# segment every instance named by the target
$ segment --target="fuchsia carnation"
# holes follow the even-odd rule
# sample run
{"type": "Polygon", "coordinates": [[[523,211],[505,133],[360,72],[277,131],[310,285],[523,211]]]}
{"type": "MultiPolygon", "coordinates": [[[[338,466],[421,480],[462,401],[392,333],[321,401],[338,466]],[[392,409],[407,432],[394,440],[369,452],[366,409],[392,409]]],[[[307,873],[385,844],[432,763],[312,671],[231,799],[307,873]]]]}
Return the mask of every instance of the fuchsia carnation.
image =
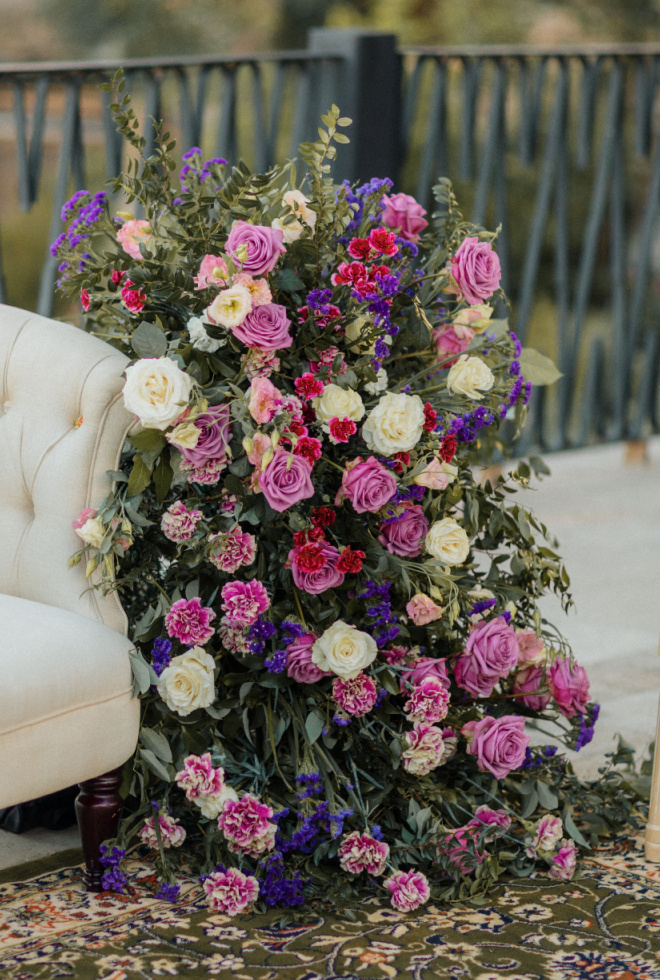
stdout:
{"type": "Polygon", "coordinates": [[[502,615],[477,625],[468,638],[464,652],[457,657],[454,663],[454,670],[457,684],[476,697],[489,696],[498,680],[507,676],[518,664],[519,648],[515,632],[502,615]]]}
{"type": "Polygon", "coordinates": [[[338,853],[341,868],[350,874],[356,875],[365,871],[372,876],[378,876],[383,873],[390,851],[389,845],[372,837],[368,832],[354,831],[343,836],[338,853]]]}
{"type": "Polygon", "coordinates": [[[226,871],[214,873],[206,877],[203,882],[203,888],[207,896],[210,907],[214,910],[232,916],[239,914],[255,902],[259,893],[259,883],[255,877],[247,875],[235,868],[230,868],[226,871]]]}
{"type": "Polygon", "coordinates": [[[212,608],[202,607],[200,597],[196,597],[190,600],[183,598],[173,603],[165,618],[165,626],[169,636],[188,646],[203,645],[208,642],[213,635],[214,629],[209,625],[216,616],[215,612],[212,608]]]}
{"type": "Polygon", "coordinates": [[[239,801],[227,800],[218,819],[218,826],[227,840],[229,849],[234,852],[241,851],[251,857],[256,857],[273,849],[276,826],[271,820],[273,812],[271,807],[262,803],[252,794],[246,793],[239,801]]]}
{"type": "Polygon", "coordinates": [[[264,471],[260,474],[259,481],[261,489],[268,504],[276,511],[283,512],[303,500],[312,497],[315,491],[311,478],[311,467],[305,458],[282,451],[277,451],[264,471]]]}
{"type": "Polygon", "coordinates": [[[311,570],[304,570],[297,565],[296,559],[303,549],[296,547],[289,552],[289,558],[293,579],[296,587],[310,594],[318,594],[342,584],[345,577],[344,573],[338,569],[337,565],[340,558],[340,553],[337,548],[325,542],[318,544],[319,559],[323,561],[322,567],[311,570]]]}
{"type": "Polygon", "coordinates": [[[426,657],[419,657],[401,672],[400,679],[400,687],[403,692],[408,684],[418,686],[425,678],[432,677],[437,679],[448,691],[450,687],[450,680],[446,665],[446,660],[442,658],[426,657]]]}
{"type": "Polygon", "coordinates": [[[493,294],[498,289],[501,277],[500,261],[489,242],[484,242],[475,237],[467,237],[463,242],[451,260],[451,273],[463,296],[470,305],[476,305],[493,294]]]}
{"type": "Polygon", "coordinates": [[[569,661],[559,657],[549,667],[547,673],[547,681],[550,692],[560,712],[567,717],[573,717],[578,714],[583,714],[589,701],[590,691],[589,681],[585,669],[576,664],[571,665],[569,661]]]}
{"type": "Polygon", "coordinates": [[[184,760],[184,769],[178,772],[175,777],[176,784],[185,792],[187,799],[193,801],[202,796],[213,796],[221,793],[224,787],[224,768],[214,769],[210,753],[206,752],[203,756],[189,755],[184,760]]]}
{"type": "Polygon", "coordinates": [[[421,553],[429,527],[429,523],[421,506],[414,504],[406,507],[396,520],[390,520],[381,524],[378,540],[389,552],[407,558],[418,557],[421,553]]]}
{"type": "Polygon", "coordinates": [[[413,690],[404,708],[411,721],[428,724],[432,724],[442,720],[447,716],[450,697],[449,693],[440,680],[427,675],[413,690]]]}
{"type": "Polygon", "coordinates": [[[287,675],[299,683],[310,684],[316,683],[324,677],[333,675],[331,671],[323,671],[312,661],[312,647],[318,636],[315,632],[309,632],[297,638],[287,648],[287,675]]]}
{"type": "Polygon", "coordinates": [[[197,526],[203,515],[201,511],[194,509],[189,511],[181,501],[177,501],[167,508],[161,519],[161,528],[165,536],[173,542],[180,543],[190,539],[195,533],[197,526]]]}
{"type": "Polygon", "coordinates": [[[197,443],[194,447],[180,449],[186,463],[195,467],[201,467],[210,460],[224,460],[227,454],[231,434],[230,411],[229,406],[225,405],[211,406],[194,420],[194,425],[200,432],[197,443]]]}
{"type": "Polygon", "coordinates": [[[568,839],[565,839],[560,842],[560,847],[556,855],[552,858],[552,862],[548,872],[548,877],[563,880],[570,880],[573,876],[576,867],[578,852],[577,848],[573,841],[568,839]]]}
{"type": "Polygon", "coordinates": [[[397,871],[384,881],[384,885],[391,894],[391,903],[394,908],[402,912],[411,911],[426,903],[430,896],[430,887],[426,877],[422,872],[412,870],[408,872],[397,871]]]}
{"type": "Polygon", "coordinates": [[[286,250],[283,244],[283,232],[270,227],[252,224],[243,220],[236,220],[233,224],[225,245],[225,251],[233,260],[236,266],[243,272],[252,275],[263,275],[273,270],[279,258],[286,250]]]}
{"type": "MultiPolygon", "coordinates": [[[[166,813],[158,814],[158,822],[162,844],[164,849],[181,846],[186,837],[186,830],[172,817],[166,813]]],[[[158,840],[154,824],[154,816],[148,818],[138,835],[143,843],[154,849],[158,849],[158,840]]]]}
{"type": "Polygon", "coordinates": [[[357,513],[376,512],[381,508],[393,497],[397,490],[397,478],[373,457],[369,457],[365,460],[358,459],[356,463],[345,470],[342,476],[342,483],[336,497],[336,504],[341,503],[344,498],[348,499],[357,513]]]}
{"type": "Polygon", "coordinates": [[[439,853],[446,855],[449,859],[457,878],[460,874],[464,876],[474,873],[475,868],[485,860],[486,856],[485,850],[481,847],[481,854],[477,848],[479,836],[476,828],[471,821],[467,826],[458,828],[449,834],[439,848],[439,853]],[[468,850],[468,845],[472,845],[475,856],[471,855],[468,850]]]}
{"type": "Polygon", "coordinates": [[[507,831],[512,822],[509,814],[506,810],[500,809],[493,809],[486,805],[482,805],[476,809],[474,817],[470,820],[466,826],[471,827],[492,826],[496,826],[503,831],[507,831]]]}
{"type": "Polygon", "coordinates": [[[270,605],[270,600],[266,589],[262,583],[255,579],[248,582],[232,581],[225,584],[222,589],[221,594],[223,602],[222,607],[229,625],[233,627],[250,627],[256,620],[270,605]]]}
{"type": "Polygon", "coordinates": [[[525,719],[518,716],[504,716],[497,719],[491,716],[487,716],[481,720],[466,722],[461,731],[468,738],[467,754],[477,757],[478,768],[482,771],[489,771],[497,779],[501,779],[521,766],[525,758],[525,752],[529,742],[529,736],[525,734],[525,719]]]}
{"type": "Polygon", "coordinates": [[[254,535],[242,531],[241,527],[237,526],[225,534],[217,534],[209,536],[209,543],[211,547],[209,558],[212,563],[220,570],[230,574],[235,572],[240,566],[248,566],[254,562],[256,554],[256,540],[254,535]]]}
{"type": "Polygon", "coordinates": [[[335,703],[350,715],[356,717],[362,716],[371,711],[377,698],[377,686],[371,677],[361,672],[353,678],[347,680],[337,677],[334,682],[332,692],[335,703]]]}

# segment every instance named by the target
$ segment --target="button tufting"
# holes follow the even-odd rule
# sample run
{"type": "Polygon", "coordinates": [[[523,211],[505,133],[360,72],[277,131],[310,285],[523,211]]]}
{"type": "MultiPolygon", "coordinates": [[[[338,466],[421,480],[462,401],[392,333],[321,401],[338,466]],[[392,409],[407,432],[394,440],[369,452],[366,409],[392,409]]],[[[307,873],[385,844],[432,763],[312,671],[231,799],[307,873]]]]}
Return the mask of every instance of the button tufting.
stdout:
{"type": "Polygon", "coordinates": [[[2,405],[1,408],[2,414],[5,414],[9,412],[11,406],[11,402],[8,398],[2,405]]]}

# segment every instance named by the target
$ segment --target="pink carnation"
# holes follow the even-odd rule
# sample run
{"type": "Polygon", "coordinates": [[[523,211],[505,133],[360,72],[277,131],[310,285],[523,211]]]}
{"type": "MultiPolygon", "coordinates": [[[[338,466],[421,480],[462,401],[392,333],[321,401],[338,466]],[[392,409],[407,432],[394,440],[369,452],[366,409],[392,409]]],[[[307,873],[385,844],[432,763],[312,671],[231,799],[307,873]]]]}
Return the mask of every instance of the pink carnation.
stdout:
{"type": "Polygon", "coordinates": [[[439,848],[439,852],[449,858],[451,865],[457,876],[464,876],[472,874],[477,866],[483,862],[486,856],[483,846],[480,854],[476,848],[478,841],[478,832],[475,827],[468,824],[467,826],[458,828],[449,834],[439,848]],[[469,843],[474,847],[475,857],[471,856],[468,850],[469,843]]]}
{"type": "Polygon", "coordinates": [[[367,832],[353,831],[343,837],[338,853],[341,868],[349,874],[356,875],[364,871],[374,876],[378,876],[383,873],[390,851],[389,845],[382,841],[377,840],[367,832]]]}
{"type": "Polygon", "coordinates": [[[282,393],[267,378],[259,377],[252,380],[248,408],[254,420],[259,424],[269,423],[278,413],[282,405],[282,393]]]}
{"type": "Polygon", "coordinates": [[[259,615],[266,611],[270,605],[270,600],[266,589],[262,583],[255,579],[248,582],[232,581],[225,584],[221,592],[223,603],[222,608],[227,618],[229,625],[233,627],[249,627],[255,622],[259,615]]]}
{"type": "Polygon", "coordinates": [[[526,749],[529,743],[529,736],[524,733],[525,721],[523,717],[507,715],[499,718],[488,716],[478,721],[470,721],[463,726],[462,732],[468,740],[467,754],[477,757],[478,768],[482,771],[488,771],[497,779],[501,779],[520,767],[525,759],[526,749]]]}
{"type": "Polygon", "coordinates": [[[512,821],[508,811],[501,809],[493,809],[486,805],[482,805],[476,809],[474,817],[467,823],[467,827],[496,826],[505,831],[510,827],[512,821]]]}
{"type": "Polygon", "coordinates": [[[442,614],[442,608],[435,603],[427,596],[418,592],[406,605],[406,611],[415,625],[426,625],[441,618],[442,614]]]}
{"type": "Polygon", "coordinates": [[[213,635],[214,629],[209,625],[216,615],[212,608],[202,607],[200,597],[196,597],[190,600],[183,598],[173,603],[165,618],[165,625],[169,636],[178,640],[186,646],[205,645],[213,635]]]}
{"type": "Polygon", "coordinates": [[[563,824],[561,818],[547,815],[538,822],[534,838],[526,838],[529,845],[526,849],[527,856],[534,857],[537,852],[544,851],[548,852],[553,850],[562,837],[563,831],[563,824]]]}
{"type": "Polygon", "coordinates": [[[406,663],[409,653],[409,648],[401,645],[393,645],[385,649],[380,650],[380,654],[392,665],[399,666],[406,663]]]}
{"type": "Polygon", "coordinates": [[[390,196],[384,195],[381,200],[385,207],[381,217],[382,224],[396,231],[400,237],[408,241],[417,242],[420,234],[428,224],[424,217],[426,210],[410,195],[401,192],[390,196]]]}
{"type": "Polygon", "coordinates": [[[549,667],[547,673],[547,681],[552,696],[560,712],[567,717],[573,717],[577,714],[585,713],[590,694],[589,682],[585,669],[576,664],[571,665],[569,661],[559,657],[549,667]]]}
{"type": "Polygon", "coordinates": [[[142,260],[143,257],[139,247],[140,243],[145,243],[153,240],[149,221],[142,219],[130,219],[125,222],[117,232],[116,239],[122,247],[124,251],[136,260],[142,260]]]}
{"type": "Polygon", "coordinates": [[[139,312],[143,309],[147,299],[147,294],[137,289],[132,289],[133,283],[127,278],[121,291],[121,298],[123,303],[129,311],[135,313],[139,312]]]}
{"type": "Polygon", "coordinates": [[[312,659],[312,646],[318,638],[317,633],[309,632],[297,638],[287,648],[287,674],[298,683],[311,684],[316,683],[324,677],[332,676],[332,672],[320,670],[312,659]]]}
{"type": "Polygon", "coordinates": [[[447,716],[450,697],[447,690],[438,678],[426,677],[419,685],[415,686],[404,708],[411,721],[428,724],[432,724],[442,720],[447,716]]]}
{"type": "Polygon", "coordinates": [[[164,534],[169,540],[178,543],[188,540],[194,535],[198,524],[203,516],[202,512],[195,509],[188,511],[182,501],[175,501],[164,513],[161,520],[161,528],[164,534]]]}
{"type": "Polygon", "coordinates": [[[400,688],[403,692],[409,682],[413,687],[422,683],[425,678],[432,677],[438,680],[447,691],[450,687],[450,681],[446,665],[446,660],[442,658],[426,657],[419,657],[403,670],[400,676],[400,688]]]}
{"type": "MultiPolygon", "coordinates": [[[[178,847],[182,844],[186,836],[186,831],[177,821],[167,813],[157,815],[163,848],[178,847]]],[[[148,818],[138,835],[144,843],[154,849],[158,849],[158,841],[154,824],[154,816],[148,818]]]]}
{"type": "Polygon", "coordinates": [[[247,793],[239,800],[227,800],[218,819],[218,826],[225,836],[230,850],[235,852],[241,851],[253,858],[273,849],[276,825],[270,821],[274,813],[271,807],[262,803],[252,794],[247,793]]]}
{"type": "Polygon", "coordinates": [[[215,534],[208,537],[211,548],[209,559],[218,569],[227,573],[234,573],[240,566],[248,566],[254,562],[256,554],[256,538],[252,535],[244,531],[238,526],[225,534],[215,534]]]}
{"type": "Polygon", "coordinates": [[[341,556],[337,548],[323,541],[318,547],[320,557],[324,562],[321,568],[315,570],[307,571],[299,567],[296,561],[297,555],[301,552],[301,548],[296,547],[291,550],[288,557],[290,562],[293,579],[296,587],[310,594],[319,594],[331,588],[337,587],[343,583],[345,576],[343,572],[339,570],[337,566],[341,556]]]}
{"type": "Polygon", "coordinates": [[[210,753],[206,752],[203,756],[190,755],[184,759],[184,769],[178,772],[175,777],[176,784],[185,792],[187,799],[193,801],[202,796],[213,796],[221,793],[224,786],[224,769],[220,767],[214,770],[210,753]]]}
{"type": "Polygon", "coordinates": [[[451,273],[463,296],[470,305],[476,305],[493,294],[498,289],[501,276],[500,262],[490,243],[481,241],[476,237],[466,237],[451,261],[451,273]]]}
{"type": "Polygon", "coordinates": [[[333,684],[333,698],[336,704],[350,715],[354,717],[360,717],[371,711],[377,698],[377,688],[373,678],[361,672],[355,677],[347,680],[337,677],[333,684]]]}
{"type": "Polygon", "coordinates": [[[533,711],[542,711],[552,699],[546,688],[545,682],[544,671],[542,667],[529,666],[519,670],[514,677],[512,692],[519,697],[515,699],[520,701],[533,711]],[[544,693],[535,693],[541,691],[544,693]]]}
{"type": "Polygon", "coordinates": [[[210,254],[206,254],[202,260],[197,274],[194,278],[196,290],[202,290],[213,286],[222,287],[226,286],[228,277],[228,271],[226,261],[221,257],[210,254]]]}
{"type": "Polygon", "coordinates": [[[577,848],[572,840],[566,839],[562,840],[557,854],[553,857],[551,866],[548,871],[548,877],[563,880],[570,880],[573,876],[576,867],[578,852],[577,848]]]}
{"type": "Polygon", "coordinates": [[[203,888],[206,894],[210,905],[213,910],[232,916],[239,914],[255,902],[259,893],[259,885],[257,879],[251,875],[247,875],[235,868],[230,868],[224,872],[215,872],[204,879],[203,888]]]}
{"type": "Polygon", "coordinates": [[[445,753],[443,733],[440,729],[433,725],[415,724],[413,730],[405,733],[405,739],[406,747],[402,753],[405,769],[413,775],[424,776],[436,768],[444,764],[448,757],[445,753]]]}
{"type": "Polygon", "coordinates": [[[397,871],[384,881],[384,885],[391,894],[391,903],[394,908],[402,912],[411,911],[426,903],[431,895],[428,880],[422,872],[412,870],[408,872],[397,871]]]}
{"type": "Polygon", "coordinates": [[[218,483],[221,474],[228,464],[224,458],[217,458],[215,459],[209,459],[199,465],[186,464],[183,460],[181,464],[181,469],[187,476],[189,483],[197,483],[201,485],[213,485],[218,483]]]}
{"type": "Polygon", "coordinates": [[[217,632],[223,647],[229,652],[236,653],[245,654],[249,652],[249,643],[245,632],[242,628],[231,625],[224,616],[217,632]]]}
{"type": "Polygon", "coordinates": [[[74,519],[72,522],[72,527],[77,534],[86,523],[89,520],[95,517],[97,513],[97,510],[93,508],[84,508],[80,513],[78,518],[74,519]]]}
{"type": "Polygon", "coordinates": [[[275,510],[281,513],[303,500],[311,497],[315,494],[315,489],[311,479],[311,467],[304,457],[291,454],[281,451],[277,451],[265,470],[259,476],[260,487],[268,504],[275,510]]]}

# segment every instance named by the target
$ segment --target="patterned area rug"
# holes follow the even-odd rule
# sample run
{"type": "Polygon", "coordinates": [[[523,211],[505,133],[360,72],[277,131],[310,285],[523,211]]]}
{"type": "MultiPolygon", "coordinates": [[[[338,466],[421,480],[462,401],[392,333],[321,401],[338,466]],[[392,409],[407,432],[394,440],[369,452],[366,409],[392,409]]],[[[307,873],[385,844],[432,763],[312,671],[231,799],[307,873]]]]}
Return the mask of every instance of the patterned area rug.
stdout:
{"type": "Polygon", "coordinates": [[[280,927],[281,911],[233,919],[209,912],[199,885],[193,879],[182,888],[182,899],[174,906],[146,894],[157,886],[148,869],[136,860],[129,866],[133,895],[91,897],[82,890],[80,866],[41,873],[28,881],[0,884],[0,977],[4,980],[54,980],[60,978],[119,980],[160,977],[232,977],[236,980],[359,980],[396,977],[503,980],[660,980],[660,866],[644,863],[641,839],[620,837],[582,863],[576,880],[560,883],[543,876],[502,882],[484,909],[458,905],[428,906],[416,913],[400,914],[374,898],[364,902],[354,922],[322,911],[280,927]]]}

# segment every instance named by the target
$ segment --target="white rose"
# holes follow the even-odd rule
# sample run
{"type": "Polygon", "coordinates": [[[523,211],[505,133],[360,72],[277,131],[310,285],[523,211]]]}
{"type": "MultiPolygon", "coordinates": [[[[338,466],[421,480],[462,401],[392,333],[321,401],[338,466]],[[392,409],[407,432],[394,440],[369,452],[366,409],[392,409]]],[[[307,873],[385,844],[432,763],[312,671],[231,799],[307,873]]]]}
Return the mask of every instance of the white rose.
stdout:
{"type": "Polygon", "coordinates": [[[92,518],[87,520],[77,532],[80,538],[87,544],[96,548],[100,548],[105,534],[105,528],[101,521],[97,518],[92,518]]]}
{"type": "Polygon", "coordinates": [[[217,794],[205,796],[201,795],[195,799],[195,803],[200,809],[203,816],[209,819],[217,819],[228,799],[229,800],[238,801],[238,793],[230,786],[224,785],[221,791],[217,794]]]}
{"type": "Polygon", "coordinates": [[[194,348],[204,352],[213,353],[219,349],[227,343],[226,339],[221,340],[210,337],[205,327],[204,322],[200,317],[191,317],[187,323],[187,329],[194,348]]]}
{"type": "Polygon", "coordinates": [[[469,539],[464,529],[451,518],[446,518],[432,524],[426,536],[425,543],[426,550],[434,557],[451,566],[463,563],[468,555],[470,546],[469,539]]]}
{"type": "Polygon", "coordinates": [[[296,219],[287,221],[285,224],[283,220],[277,218],[272,221],[272,227],[283,232],[283,240],[284,244],[289,244],[298,240],[301,236],[304,229],[302,223],[296,219]]]}
{"type": "Polygon", "coordinates": [[[315,228],[317,217],[316,212],[308,207],[309,200],[298,190],[292,190],[285,193],[282,199],[282,203],[292,209],[299,220],[308,225],[311,229],[315,228]]]}
{"type": "MultiPolygon", "coordinates": [[[[374,325],[373,321],[367,318],[362,316],[350,321],[346,326],[344,336],[350,345],[349,350],[354,353],[358,353],[364,350],[369,350],[373,351],[375,343],[373,337],[370,341],[360,340],[363,334],[367,333],[373,329],[374,325]]],[[[384,339],[391,339],[386,335],[384,339]]]]}
{"type": "Polygon", "coordinates": [[[382,367],[378,370],[375,382],[367,382],[364,386],[366,391],[372,395],[376,395],[379,394],[387,389],[388,379],[387,371],[382,367]]]}
{"type": "Polygon", "coordinates": [[[314,642],[312,649],[312,660],[322,671],[332,671],[344,680],[354,678],[376,658],[378,645],[370,635],[339,619],[314,642]]]}
{"type": "Polygon", "coordinates": [[[181,414],[189,402],[192,380],[189,375],[180,369],[174,361],[166,356],[158,358],[147,358],[141,359],[126,369],[126,380],[123,390],[123,398],[126,409],[138,416],[143,427],[164,430],[181,414]]]}
{"type": "MultiPolygon", "coordinates": [[[[489,324],[493,313],[493,308],[485,304],[478,304],[461,310],[453,317],[453,324],[456,335],[459,337],[467,336],[462,332],[462,328],[467,328],[471,331],[479,333],[483,332],[489,324]]],[[[470,333],[468,339],[472,338],[470,333]]]]}
{"type": "Polygon", "coordinates": [[[377,405],[370,413],[362,429],[362,435],[369,449],[388,456],[413,449],[421,437],[425,420],[423,404],[419,396],[389,392],[381,397],[377,405]]]}
{"type": "Polygon", "coordinates": [[[491,389],[495,380],[493,373],[485,362],[479,357],[462,354],[450,369],[447,378],[447,387],[452,392],[462,394],[473,400],[479,400],[483,398],[483,393],[491,389]]]}
{"type": "Polygon", "coordinates": [[[214,324],[220,324],[230,329],[240,325],[251,311],[252,307],[252,297],[250,291],[244,286],[237,285],[221,291],[206,310],[207,318],[214,324]]]}
{"type": "Polygon", "coordinates": [[[434,456],[427,466],[418,475],[413,478],[413,482],[419,485],[435,490],[443,490],[458,476],[458,467],[440,460],[434,456]]]}
{"type": "Polygon", "coordinates": [[[356,422],[362,419],[365,413],[364,405],[359,394],[350,388],[344,389],[337,385],[333,383],[327,385],[322,396],[314,398],[312,403],[319,420],[327,423],[330,419],[335,417],[340,419],[348,418],[356,422]]]}
{"type": "Polygon", "coordinates": [[[177,712],[181,716],[186,716],[198,708],[208,707],[215,700],[214,659],[200,647],[196,646],[183,654],[174,657],[159,677],[157,687],[158,693],[170,709],[177,712]]]}

